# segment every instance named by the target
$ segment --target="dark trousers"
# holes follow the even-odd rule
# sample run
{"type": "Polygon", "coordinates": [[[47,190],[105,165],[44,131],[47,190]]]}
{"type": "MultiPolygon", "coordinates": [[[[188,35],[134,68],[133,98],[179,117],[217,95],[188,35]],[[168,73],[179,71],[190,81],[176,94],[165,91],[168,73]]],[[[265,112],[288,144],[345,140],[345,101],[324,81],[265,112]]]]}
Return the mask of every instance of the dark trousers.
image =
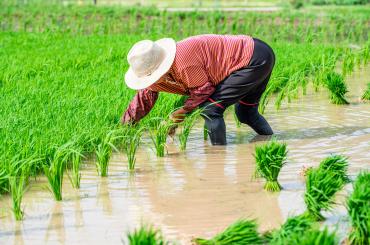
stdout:
{"type": "Polygon", "coordinates": [[[248,125],[255,130],[258,134],[265,135],[272,135],[273,131],[263,116],[258,113],[258,104],[262,95],[265,90],[275,63],[275,56],[273,51],[269,45],[262,41],[254,38],[254,52],[249,64],[245,67],[232,73],[220,83],[217,86],[215,91],[207,101],[199,106],[204,110],[203,115],[205,121],[205,125],[213,145],[226,145],[226,128],[223,116],[225,109],[231,105],[235,105],[235,112],[237,117],[240,122],[248,125]]]}

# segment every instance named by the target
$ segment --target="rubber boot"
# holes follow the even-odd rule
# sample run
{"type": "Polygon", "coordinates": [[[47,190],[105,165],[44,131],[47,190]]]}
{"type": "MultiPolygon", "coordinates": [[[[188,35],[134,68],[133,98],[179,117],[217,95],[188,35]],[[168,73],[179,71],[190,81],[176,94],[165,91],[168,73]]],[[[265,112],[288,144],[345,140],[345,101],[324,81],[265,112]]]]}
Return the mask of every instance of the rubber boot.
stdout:
{"type": "Polygon", "coordinates": [[[212,145],[226,145],[226,128],[225,123],[223,118],[222,117],[220,118],[215,118],[209,119],[211,118],[205,118],[205,126],[208,132],[212,145]]]}
{"type": "Polygon", "coordinates": [[[274,134],[272,129],[266,120],[258,111],[258,106],[249,106],[243,105],[239,103],[235,105],[235,112],[240,122],[246,124],[252,128],[257,134],[262,135],[270,135],[274,134]]]}

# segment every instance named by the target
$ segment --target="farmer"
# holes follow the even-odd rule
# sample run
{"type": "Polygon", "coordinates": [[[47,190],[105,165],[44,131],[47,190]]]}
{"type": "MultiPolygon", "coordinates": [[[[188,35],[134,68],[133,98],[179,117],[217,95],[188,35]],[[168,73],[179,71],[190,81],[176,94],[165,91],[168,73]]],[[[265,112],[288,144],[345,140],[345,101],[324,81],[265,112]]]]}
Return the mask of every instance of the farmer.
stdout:
{"type": "Polygon", "coordinates": [[[209,34],[190,37],[176,43],[172,38],[165,38],[154,42],[149,40],[140,41],[133,46],[129,52],[127,57],[130,67],[125,75],[125,81],[128,87],[138,91],[122,118],[122,123],[135,123],[147,115],[154,105],[158,97],[158,92],[166,92],[189,96],[185,102],[183,107],[172,113],[172,120],[177,123],[183,121],[186,114],[191,112],[198,107],[203,109],[203,115],[210,138],[213,145],[226,145],[226,129],[223,117],[224,112],[230,105],[235,105],[235,113],[240,122],[248,125],[256,132],[261,135],[269,135],[273,134],[271,127],[262,115],[258,111],[258,105],[260,98],[266,87],[275,63],[275,57],[272,49],[265,43],[258,39],[243,35],[215,35],[209,34]]]}

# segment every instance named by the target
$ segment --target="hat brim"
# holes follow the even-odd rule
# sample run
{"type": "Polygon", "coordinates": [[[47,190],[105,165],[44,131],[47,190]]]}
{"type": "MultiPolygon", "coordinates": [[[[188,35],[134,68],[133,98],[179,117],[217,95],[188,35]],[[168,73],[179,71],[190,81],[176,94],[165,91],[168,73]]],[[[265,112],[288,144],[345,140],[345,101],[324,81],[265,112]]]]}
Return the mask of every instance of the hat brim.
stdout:
{"type": "Polygon", "coordinates": [[[156,41],[155,43],[162,47],[165,51],[165,57],[163,61],[153,73],[148,76],[140,77],[136,76],[131,67],[128,70],[125,75],[125,82],[128,87],[135,90],[138,90],[146,88],[150,86],[160,79],[171,67],[175,58],[176,50],[176,43],[174,39],[170,38],[164,38],[156,41]]]}

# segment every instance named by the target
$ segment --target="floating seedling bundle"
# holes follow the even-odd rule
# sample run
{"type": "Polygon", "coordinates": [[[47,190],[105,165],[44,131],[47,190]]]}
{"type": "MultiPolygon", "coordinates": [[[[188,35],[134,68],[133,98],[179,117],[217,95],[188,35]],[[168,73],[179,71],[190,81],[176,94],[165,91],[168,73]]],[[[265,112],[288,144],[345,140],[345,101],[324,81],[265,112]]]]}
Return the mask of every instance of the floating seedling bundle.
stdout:
{"type": "Polygon", "coordinates": [[[127,234],[127,238],[128,242],[129,245],[162,245],[167,244],[164,239],[160,231],[153,228],[154,227],[148,226],[141,226],[140,228],[136,229],[132,232],[127,234]]]}
{"type": "Polygon", "coordinates": [[[370,172],[361,172],[358,176],[356,180],[353,184],[353,191],[347,200],[347,208],[351,223],[352,228],[350,232],[349,239],[350,244],[359,245],[370,245],[370,172]]]}
{"type": "Polygon", "coordinates": [[[348,162],[346,157],[339,155],[333,155],[328,157],[321,161],[319,167],[320,169],[329,171],[337,175],[338,178],[342,179],[344,183],[349,183],[350,181],[348,174],[347,176],[348,166],[348,162]]]}
{"type": "Polygon", "coordinates": [[[298,236],[302,235],[307,231],[312,228],[313,224],[313,223],[309,218],[302,216],[296,216],[294,217],[289,217],[286,221],[280,228],[280,229],[273,231],[270,233],[269,244],[274,245],[282,245],[289,244],[287,241],[293,236],[298,236]]]}
{"type": "Polygon", "coordinates": [[[197,238],[192,241],[199,245],[212,245],[219,244],[217,245],[239,244],[261,244],[264,242],[258,232],[258,227],[256,221],[252,220],[239,220],[234,223],[228,227],[222,232],[210,239],[197,238]]]}
{"type": "Polygon", "coordinates": [[[321,214],[321,210],[330,210],[334,202],[334,196],[338,191],[342,189],[345,183],[342,178],[339,178],[337,173],[328,169],[322,168],[312,168],[307,170],[306,183],[306,190],[304,196],[304,200],[307,207],[306,216],[318,221],[326,219],[321,214]]]}
{"type": "Polygon", "coordinates": [[[367,87],[363,95],[362,94],[362,99],[365,100],[370,100],[370,82],[369,84],[368,82],[367,87]]]}
{"type": "Polygon", "coordinates": [[[287,154],[287,145],[284,143],[280,143],[275,140],[269,141],[269,143],[255,147],[256,172],[256,176],[265,178],[266,182],[264,188],[266,190],[274,192],[281,190],[281,186],[278,181],[278,176],[282,167],[283,167],[286,162],[287,154]]]}
{"type": "Polygon", "coordinates": [[[326,74],[326,79],[325,83],[330,93],[330,99],[333,104],[349,104],[344,95],[348,92],[346,83],[344,81],[344,77],[339,74],[335,72],[330,72],[326,74]]]}

